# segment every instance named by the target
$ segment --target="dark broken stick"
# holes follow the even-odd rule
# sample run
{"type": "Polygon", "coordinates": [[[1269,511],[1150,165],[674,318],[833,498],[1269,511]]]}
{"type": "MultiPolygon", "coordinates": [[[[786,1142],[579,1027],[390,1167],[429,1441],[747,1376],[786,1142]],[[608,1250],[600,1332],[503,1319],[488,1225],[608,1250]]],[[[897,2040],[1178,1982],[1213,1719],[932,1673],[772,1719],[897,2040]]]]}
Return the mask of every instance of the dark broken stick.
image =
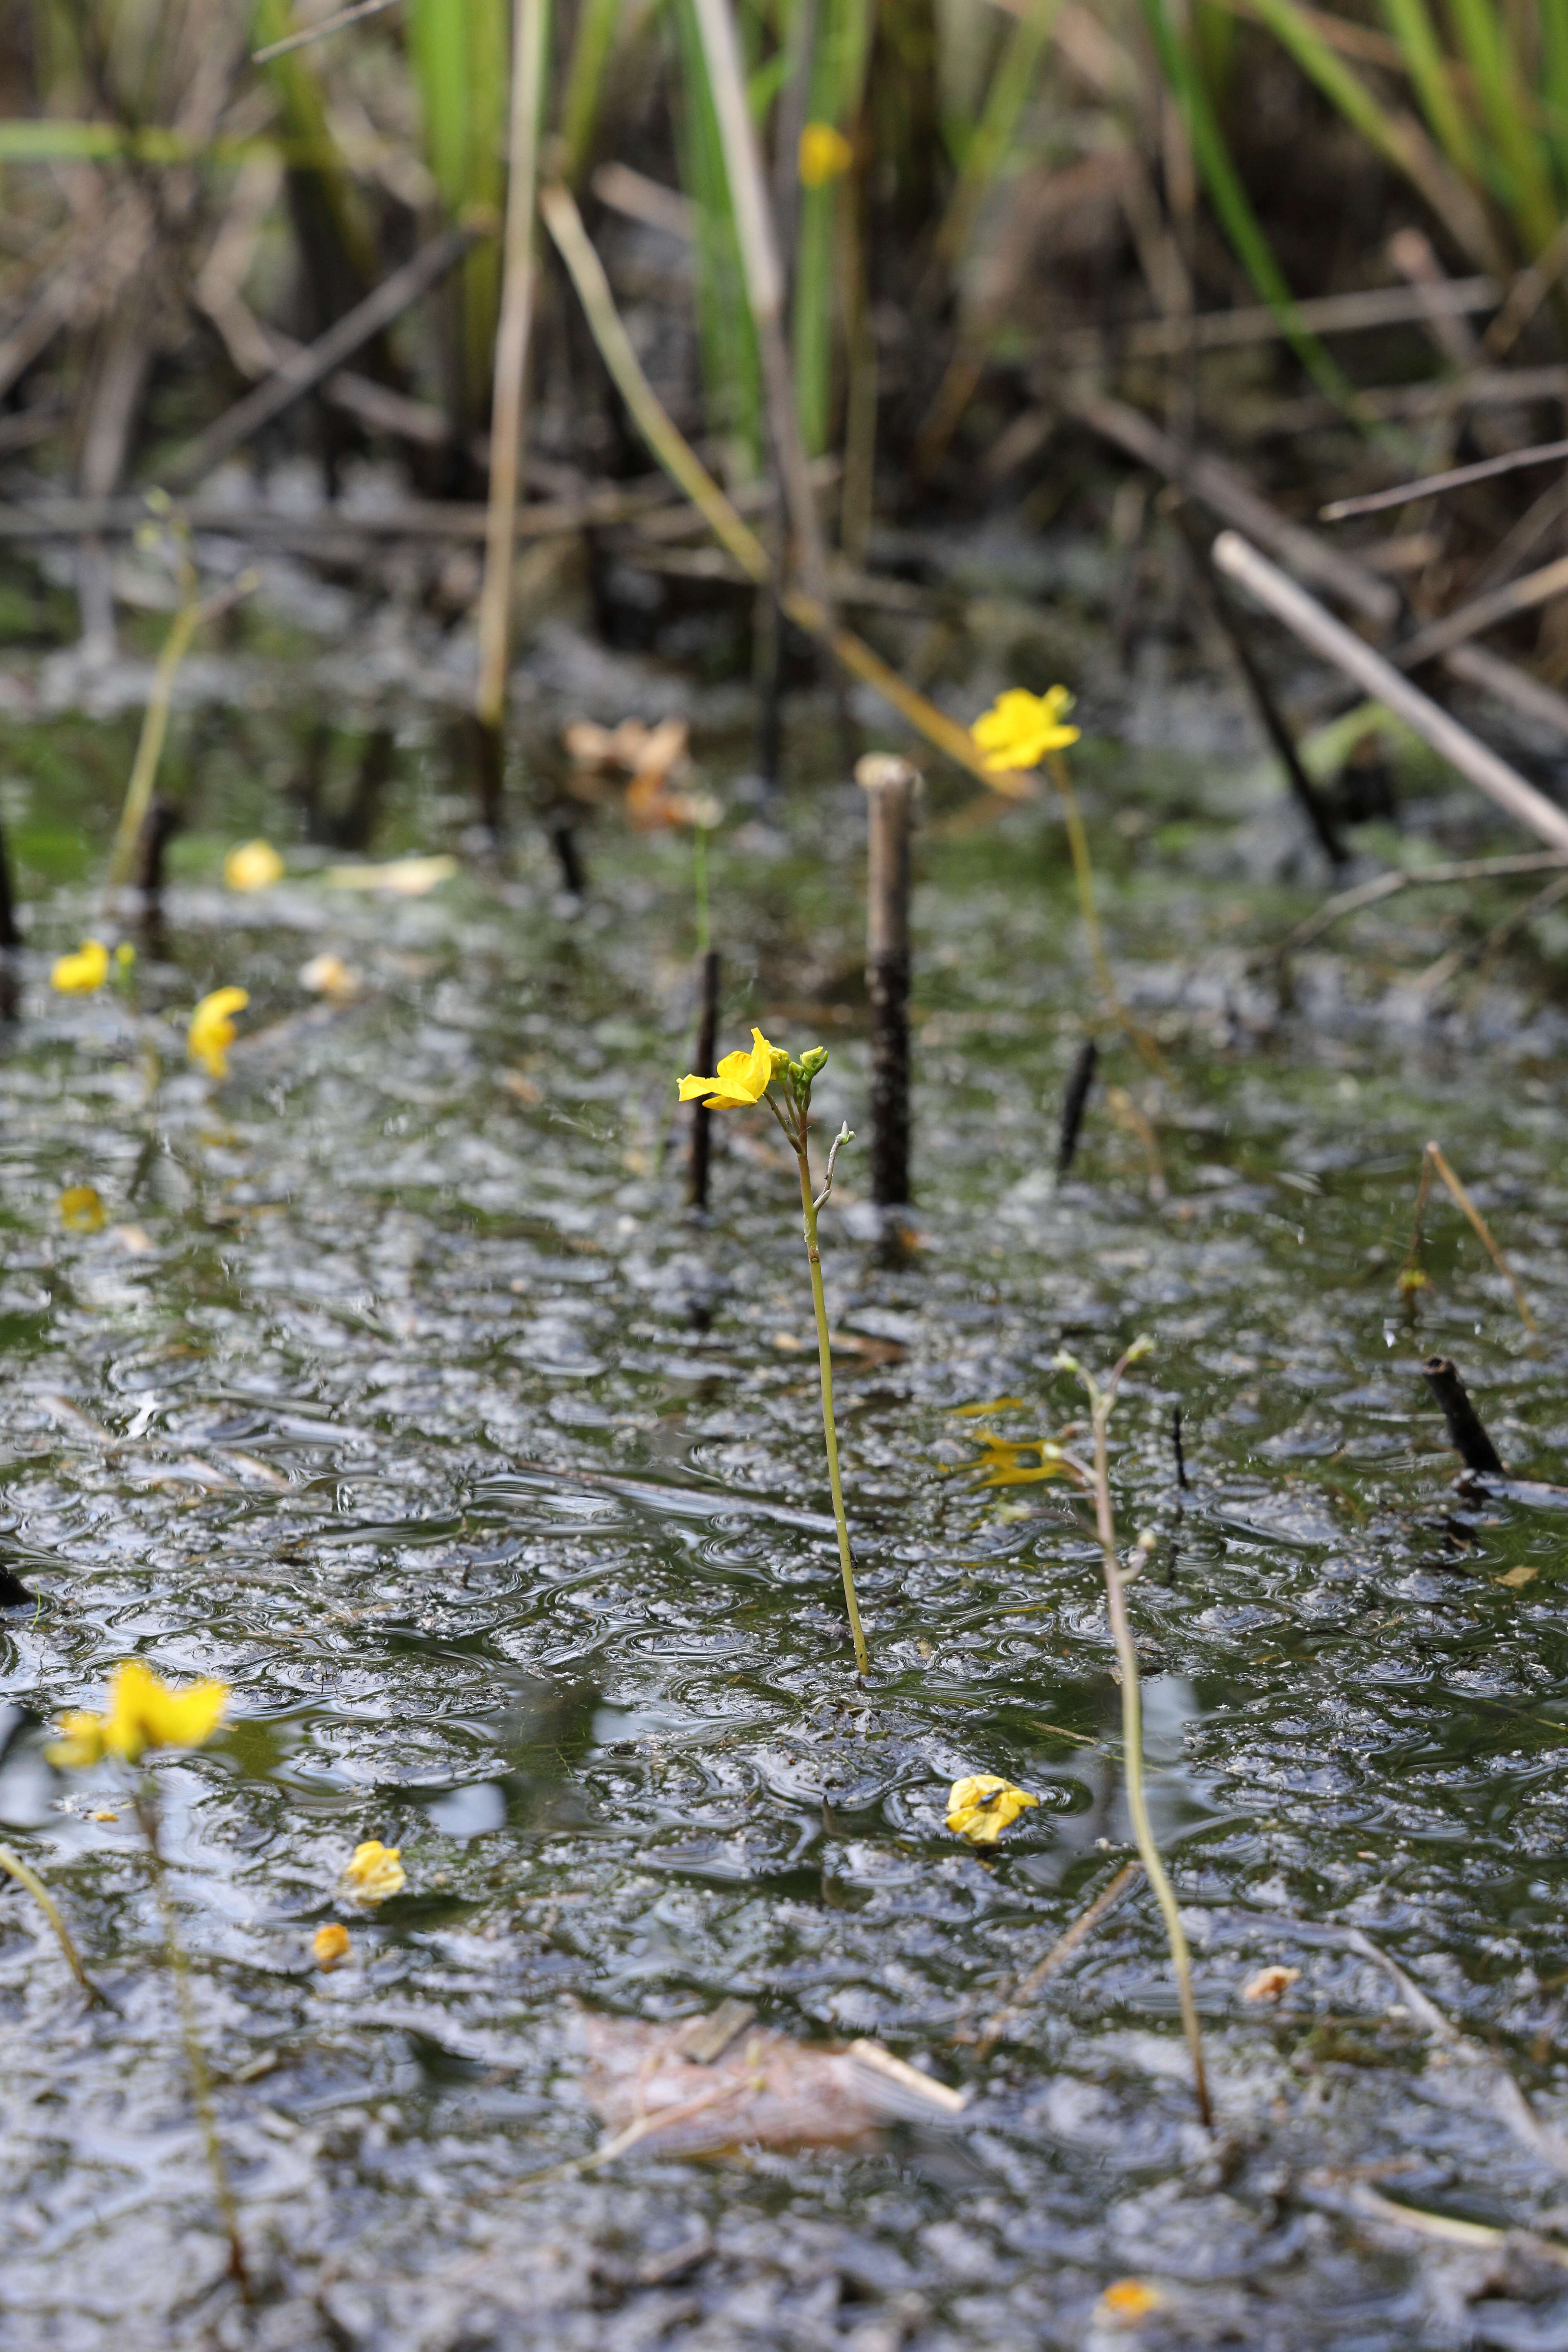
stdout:
{"type": "Polygon", "coordinates": [[[1099,1050],[1096,1041],[1090,1036],[1082,1042],[1070,1069],[1063,1097],[1057,1162],[1058,1182],[1064,1181],[1070,1171],[1078,1145],[1082,1120],[1098,1066],[1099,1050]]]}
{"type": "Polygon", "coordinates": [[[175,457],[163,477],[165,488],[175,492],[190,488],[270,422],[298,402],[374,338],[450,271],[478,239],[479,231],[462,223],[432,239],[313,343],[286,360],[277,372],[234,404],[175,457]]]}
{"type": "Polygon", "coordinates": [[[896,755],[873,753],[858,761],[855,772],[868,803],[868,935],[867,975],[871,1032],[872,1198],[879,1207],[898,1207],[910,1201],[910,1060],[908,1004],[910,970],[909,925],[910,816],[917,775],[910,763],[896,755]]]}
{"type": "MultiPolygon", "coordinates": [[[[700,1009],[696,1068],[701,1072],[715,1068],[721,991],[721,955],[718,950],[707,949],[701,957],[700,1009]]],[[[711,1115],[703,1100],[693,1103],[688,1194],[689,1205],[702,1212],[708,1209],[710,1165],[711,1115]]]]}
{"type": "Polygon", "coordinates": [[[1423,1374],[1444,1416],[1451,1443],[1469,1472],[1493,1476],[1506,1475],[1504,1465],[1470,1399],[1451,1359],[1436,1355],[1423,1363],[1423,1374]]]}

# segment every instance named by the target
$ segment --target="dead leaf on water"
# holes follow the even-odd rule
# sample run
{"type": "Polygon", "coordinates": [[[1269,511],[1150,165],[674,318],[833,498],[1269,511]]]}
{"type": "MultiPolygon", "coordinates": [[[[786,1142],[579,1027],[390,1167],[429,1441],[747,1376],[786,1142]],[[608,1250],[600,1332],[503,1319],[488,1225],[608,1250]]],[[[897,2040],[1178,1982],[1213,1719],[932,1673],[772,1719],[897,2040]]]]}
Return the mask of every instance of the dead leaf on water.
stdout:
{"type": "Polygon", "coordinates": [[[872,2041],[830,2045],[800,2043],[779,2032],[746,2023],[708,2063],[691,2054],[714,2020],[701,2019],[667,2027],[584,2011],[580,2024],[589,2060],[583,2088],[612,2135],[609,2147],[650,2145],[658,2154],[701,2155],[746,2145],[778,2149],[873,2146],[881,2128],[895,2119],[950,2125],[964,2108],[968,2096],[920,2073],[872,2041]]]}

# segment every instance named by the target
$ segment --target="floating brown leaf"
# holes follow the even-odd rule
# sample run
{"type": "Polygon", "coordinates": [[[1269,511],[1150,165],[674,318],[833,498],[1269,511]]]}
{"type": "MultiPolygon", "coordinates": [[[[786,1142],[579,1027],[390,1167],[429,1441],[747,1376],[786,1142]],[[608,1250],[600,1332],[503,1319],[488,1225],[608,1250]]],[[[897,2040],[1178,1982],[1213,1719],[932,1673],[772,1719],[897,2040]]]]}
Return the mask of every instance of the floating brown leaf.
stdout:
{"type": "Polygon", "coordinates": [[[711,2019],[694,2020],[667,2027],[584,2011],[581,2027],[590,2060],[583,2087],[611,2134],[597,2160],[650,2141],[661,2154],[707,2155],[746,2144],[777,2149],[873,2146],[879,2128],[893,2119],[950,2124],[966,2105],[966,2095],[931,2079],[869,2040],[837,2045],[803,2044],[772,2030],[743,2024],[710,2063],[700,2063],[691,2051],[714,2044],[700,2036],[732,2007],[728,2003],[711,2019]]]}

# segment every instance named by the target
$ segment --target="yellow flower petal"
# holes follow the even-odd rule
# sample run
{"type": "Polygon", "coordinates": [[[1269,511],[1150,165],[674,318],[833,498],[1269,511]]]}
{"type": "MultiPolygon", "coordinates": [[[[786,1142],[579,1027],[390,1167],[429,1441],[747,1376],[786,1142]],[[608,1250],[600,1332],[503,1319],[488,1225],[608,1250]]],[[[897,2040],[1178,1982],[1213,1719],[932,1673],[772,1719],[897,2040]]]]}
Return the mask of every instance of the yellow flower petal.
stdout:
{"type": "Polygon", "coordinates": [[[1125,2278],[1110,2284],[1100,2297],[1095,2311],[1095,2318],[1124,2326],[1135,2326],[1163,2307],[1167,2298],[1138,2278],[1125,2278]]]}
{"type": "Polygon", "coordinates": [[[62,1223],[68,1230],[84,1232],[101,1231],[105,1222],[105,1212],[101,1198],[94,1186],[84,1184],[67,1188],[59,1197],[58,1207],[62,1223]]]}
{"type": "Polygon", "coordinates": [[[1040,697],[1017,688],[1003,692],[991,710],[976,720],[970,732],[984,757],[983,764],[993,772],[1035,768],[1048,751],[1067,747],[1079,739],[1080,730],[1062,723],[1073,698],[1067,688],[1056,685],[1040,697]]]}
{"type": "Polygon", "coordinates": [[[228,853],[224,863],[224,880],[228,889],[239,893],[253,893],[271,887],[282,878],[285,870],[283,860],[276,849],[265,839],[256,839],[237,846],[228,853]]]}
{"type": "Polygon", "coordinates": [[[372,1840],[359,1844],[342,1874],[343,1887],[361,1904],[375,1906],[404,1890],[407,1879],[400,1861],[400,1849],[372,1840]]]}
{"type": "Polygon", "coordinates": [[[787,1059],[753,1026],[751,1052],[735,1052],[722,1058],[713,1077],[689,1076],[679,1082],[679,1100],[685,1102],[705,1097],[710,1108],[750,1107],[761,1100],[772,1080],[780,1059],[787,1059]]]}
{"type": "Polygon", "coordinates": [[[970,1775],[956,1781],[950,1791],[946,1825],[949,1830],[976,1844],[994,1844],[1003,1832],[1024,1809],[1039,1804],[1039,1799],[996,1775],[970,1775]]]}
{"type": "Polygon", "coordinates": [[[228,1071],[227,1050],[237,1034],[232,1014],[243,1009],[250,1003],[247,991],[230,985],[210,992],[195,1008],[188,1026],[187,1047],[191,1058],[203,1066],[215,1079],[226,1076],[228,1071]]]}
{"type": "Polygon", "coordinates": [[[139,1659],[120,1664],[110,1678],[108,1713],[75,1712],[60,1718],[59,1738],[47,1751],[51,1761],[65,1769],[85,1769],[111,1755],[134,1763],[150,1747],[197,1748],[210,1738],[227,1706],[229,1686],[216,1681],[199,1682],[179,1688],[167,1685],[139,1659]]]}
{"type": "Polygon", "coordinates": [[[798,151],[798,173],[802,184],[810,190],[819,188],[847,171],[854,161],[854,149],[849,140],[834,126],[821,121],[805,123],[801,133],[798,151]]]}
{"type": "Polygon", "coordinates": [[[91,993],[101,988],[110,972],[110,955],[107,947],[96,939],[82,941],[77,951],[58,958],[51,970],[50,984],[55,991],[64,993],[91,993]]]}

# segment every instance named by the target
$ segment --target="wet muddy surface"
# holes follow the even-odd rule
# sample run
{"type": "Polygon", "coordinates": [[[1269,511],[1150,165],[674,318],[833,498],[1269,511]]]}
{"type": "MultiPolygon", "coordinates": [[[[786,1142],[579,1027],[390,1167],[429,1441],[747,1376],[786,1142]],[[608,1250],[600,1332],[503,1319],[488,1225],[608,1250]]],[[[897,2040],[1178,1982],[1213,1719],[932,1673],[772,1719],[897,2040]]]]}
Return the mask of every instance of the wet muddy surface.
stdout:
{"type": "MultiPolygon", "coordinates": [[[[26,1591],[0,1613],[0,1832],[49,1882],[115,2008],[87,2008],[30,1900],[0,1883],[0,2346],[310,2347],[849,2347],[1555,2346],[1568,2341],[1567,2187],[1550,2131],[1567,2117],[1568,1619],[1568,1255],[1563,1246],[1568,940],[1547,920],[1445,998],[1412,983],[1457,935],[1446,896],[1411,893],[1277,974],[1266,950],[1314,901],[1273,786],[1229,754],[1092,739],[1079,762],[1116,975],[1149,1054],[1111,1025],[1073,1176],[1053,1180],[1059,1093],[1095,1002],[1058,821],[1045,806],[985,815],[933,790],[918,849],[916,1210],[901,1256],[879,1241],[852,1150],[822,1223],[847,1480],[875,1675],[856,1680],[838,1594],[792,1170],[762,1115],[724,1126],[707,1223],[684,1211],[673,1084],[694,1049],[690,845],[594,818],[586,903],[569,906],[540,829],[521,824],[510,875],[476,866],[410,900],[334,888],[285,797],[309,710],[188,718],[178,745],[203,793],[135,997],[51,997],[47,963],[87,928],[110,793],[132,722],[18,717],[4,744],[5,812],[32,904],[23,1011],[4,1063],[5,1568],[26,1591]],[[730,1998],[803,2045],[872,2038],[972,2096],[951,2123],[897,2116],[856,2146],[675,2155],[645,2143],[595,2174],[584,2014],[668,2026],[730,1998]],[[1131,1601],[1146,1676],[1152,1801],[1193,1945],[1220,2129],[1198,2130],[1157,1912],[1140,1885],[985,2045],[1015,1988],[1127,1859],[1117,1694],[1091,1522],[1064,1484],[1017,1476],[1081,1407],[1058,1348],[1100,1365],[1150,1333],[1112,1433],[1120,1531],[1158,1538],[1131,1601]],[[210,1748],[159,1765],[172,1879],[258,2294],[245,2314],[228,2284],[144,1855],[113,1770],[66,1782],[42,1761],[38,1729],[130,1656],[233,1683],[231,1724],[210,1748]],[[1540,1336],[1447,1202],[1429,1210],[1426,1289],[1399,1290],[1422,1143],[1438,1136],[1521,1276],[1540,1336]],[[1436,1349],[1458,1359],[1519,1486],[1466,1491],[1418,1367],[1436,1349]],[[1042,1799],[988,1854],[944,1831],[948,1782],[994,1769],[1042,1799]],[[232,980],[252,993],[226,1083],[187,1067],[182,1025],[197,993],[232,980]],[[407,1887],[373,1912],[342,1905],[342,1864],[369,1838],[400,1847],[407,1887]],[[222,848],[263,831],[287,850],[289,880],[253,899],[220,888],[222,848]],[[300,968],[330,950],[362,977],[350,1003],[308,993],[300,968]],[[352,1957],[324,1975],[310,1937],[342,1916],[352,1957]],[[90,1183],[102,1229],[68,1229],[59,1195],[90,1183]],[[1272,1962],[1300,1972],[1270,2003],[1241,1990],[1272,1962]],[[1180,1405],[1190,1486],[1178,1486],[1169,1431],[1180,1405]]],[[[726,1037],[829,1045],[818,1129],[865,1117],[859,797],[805,741],[783,804],[735,790],[745,743],[698,717],[693,750],[731,811],[712,856],[726,1037]]],[[[376,854],[471,846],[427,717],[408,715],[376,854]]],[[[1428,774],[1407,782],[1443,851],[1508,846],[1428,774]]]]}

